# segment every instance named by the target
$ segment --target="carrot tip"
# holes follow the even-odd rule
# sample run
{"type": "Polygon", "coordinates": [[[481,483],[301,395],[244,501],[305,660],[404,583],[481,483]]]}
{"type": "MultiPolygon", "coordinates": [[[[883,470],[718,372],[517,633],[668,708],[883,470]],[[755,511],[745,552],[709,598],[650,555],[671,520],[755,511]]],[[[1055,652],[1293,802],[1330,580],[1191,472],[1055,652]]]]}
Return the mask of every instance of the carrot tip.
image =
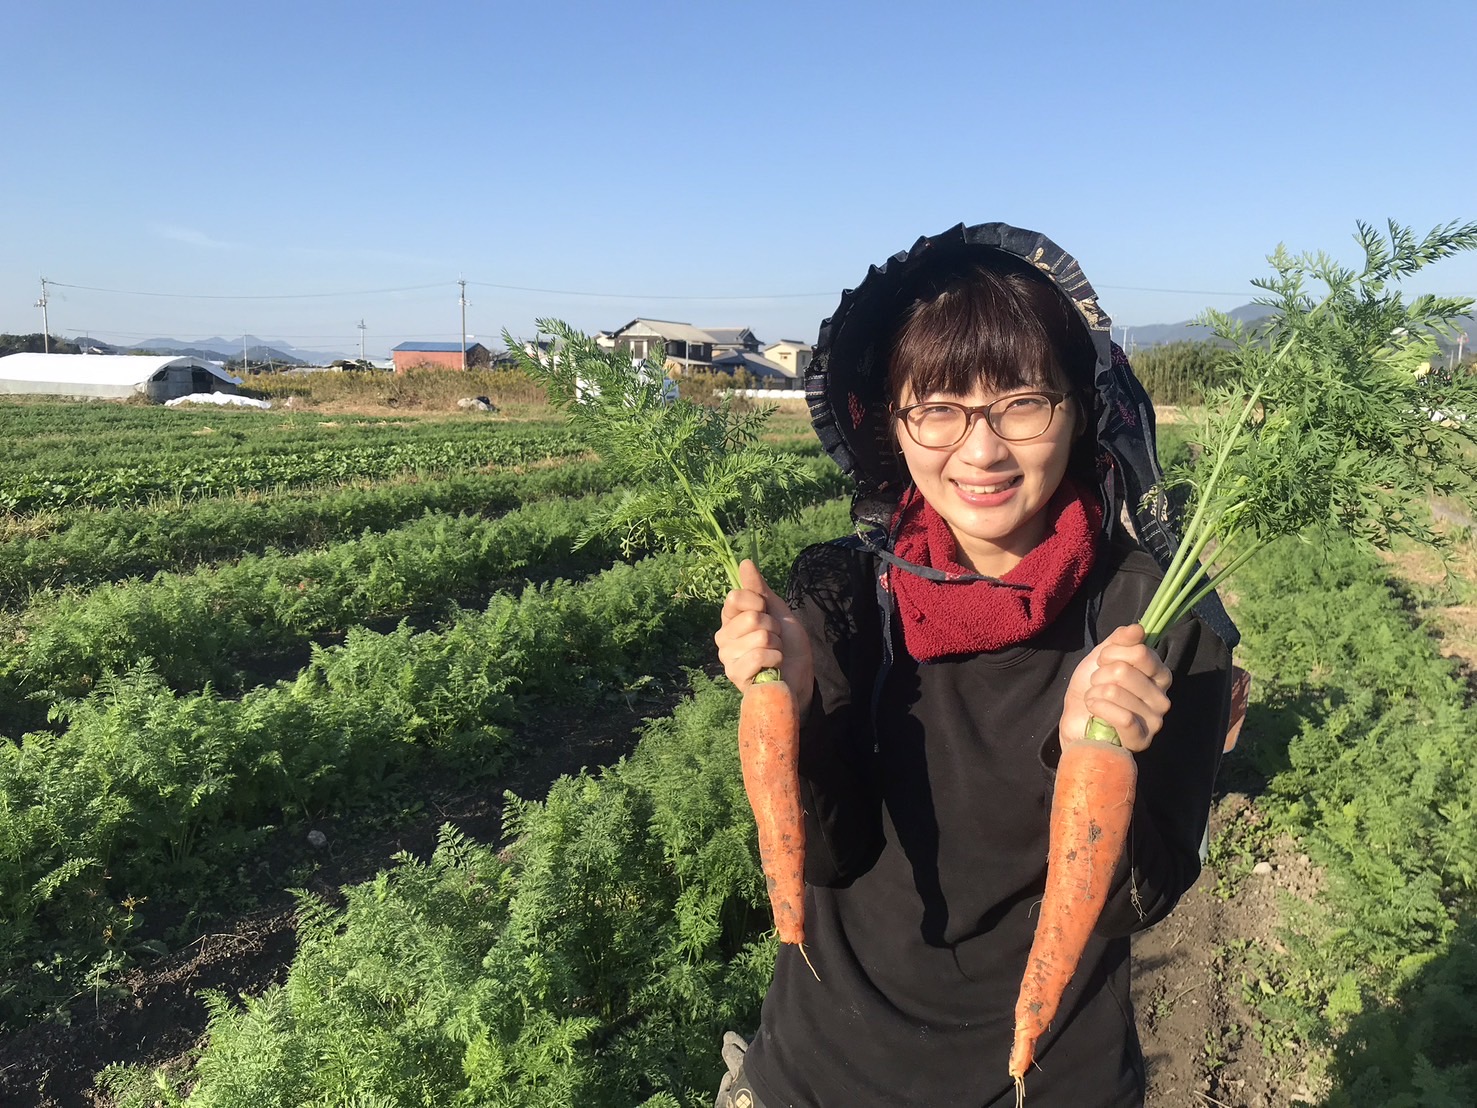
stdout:
{"type": "Polygon", "coordinates": [[[803,958],[818,982],[821,980],[818,974],[806,953],[803,943],[799,943],[797,946],[803,958]]]}
{"type": "Polygon", "coordinates": [[[1025,1092],[1023,1077],[1017,1076],[1014,1079],[1016,1098],[1016,1108],[1023,1108],[1025,1092]]]}

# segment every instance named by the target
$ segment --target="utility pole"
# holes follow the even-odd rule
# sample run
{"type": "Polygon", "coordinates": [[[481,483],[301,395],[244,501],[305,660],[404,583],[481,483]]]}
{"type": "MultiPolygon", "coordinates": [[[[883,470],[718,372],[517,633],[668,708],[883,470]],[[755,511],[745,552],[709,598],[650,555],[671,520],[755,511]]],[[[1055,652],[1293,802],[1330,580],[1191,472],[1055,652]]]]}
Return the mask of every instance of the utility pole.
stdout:
{"type": "Polygon", "coordinates": [[[464,372],[467,368],[466,351],[466,322],[465,317],[468,304],[465,294],[466,279],[458,279],[461,290],[459,302],[461,310],[461,367],[464,372]]]}
{"type": "Polygon", "coordinates": [[[242,360],[242,375],[245,376],[247,368],[247,339],[245,334],[243,331],[242,342],[243,351],[242,360]]]}
{"type": "Polygon", "coordinates": [[[48,304],[47,287],[47,280],[44,276],[40,278],[41,296],[34,306],[41,308],[43,316],[43,352],[49,353],[49,322],[47,308],[48,304]]]}
{"type": "Polygon", "coordinates": [[[362,317],[357,326],[360,332],[360,362],[365,361],[365,335],[366,325],[362,317]]]}

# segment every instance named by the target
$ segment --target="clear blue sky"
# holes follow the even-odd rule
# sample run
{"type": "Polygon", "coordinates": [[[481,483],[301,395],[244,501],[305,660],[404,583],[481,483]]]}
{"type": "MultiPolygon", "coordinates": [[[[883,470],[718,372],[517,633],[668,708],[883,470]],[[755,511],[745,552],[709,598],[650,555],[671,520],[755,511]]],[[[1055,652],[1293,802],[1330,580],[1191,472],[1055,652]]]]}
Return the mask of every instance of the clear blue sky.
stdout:
{"type": "MultiPolygon", "coordinates": [[[[372,358],[407,338],[455,341],[460,333],[457,278],[468,279],[467,330],[492,344],[503,327],[524,335],[543,314],[595,331],[643,315],[811,341],[842,289],[919,236],[962,222],[1003,220],[1042,231],[1077,256],[1117,323],[1167,323],[1246,302],[1273,246],[1327,250],[1351,261],[1355,221],[1395,219],[1418,228],[1477,217],[1477,3],[1297,3],[811,3],[321,2],[48,2],[3,4],[0,115],[6,155],[0,174],[0,331],[39,331],[39,277],[51,279],[51,331],[123,342],[249,333],[309,348],[357,353],[362,317],[372,358]]],[[[1477,295],[1477,257],[1438,266],[1422,289],[1477,295]]]]}

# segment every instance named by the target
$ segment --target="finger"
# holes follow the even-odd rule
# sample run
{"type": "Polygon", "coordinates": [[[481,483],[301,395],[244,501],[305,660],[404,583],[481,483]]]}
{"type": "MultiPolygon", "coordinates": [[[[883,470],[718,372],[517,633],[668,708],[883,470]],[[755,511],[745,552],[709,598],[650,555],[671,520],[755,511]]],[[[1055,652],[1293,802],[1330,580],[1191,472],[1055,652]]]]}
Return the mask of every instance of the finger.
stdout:
{"type": "Polygon", "coordinates": [[[734,685],[740,689],[747,689],[762,670],[778,668],[779,651],[755,651],[743,655],[732,662],[724,665],[724,673],[734,685]]]}
{"type": "Polygon", "coordinates": [[[767,599],[774,595],[753,561],[745,558],[739,565],[739,577],[741,585],[746,589],[752,590],[767,599]]]}
{"type": "Polygon", "coordinates": [[[1137,709],[1138,704],[1158,715],[1165,715],[1170,709],[1170,697],[1158,685],[1135,669],[1128,669],[1114,678],[1108,677],[1098,670],[1087,687],[1085,697],[1101,696],[1118,703],[1127,703],[1137,709]]]}
{"type": "Polygon", "coordinates": [[[783,639],[779,626],[765,613],[745,612],[724,623],[714,637],[721,656],[735,657],[747,649],[761,648],[778,650],[782,649],[783,639]]]}
{"type": "Polygon", "coordinates": [[[765,598],[763,594],[754,590],[746,588],[731,590],[724,598],[723,613],[726,618],[729,613],[736,613],[742,611],[755,611],[764,610],[767,606],[765,598]]]}
{"type": "Polygon", "coordinates": [[[1092,688],[1084,695],[1083,702],[1089,711],[1096,712],[1097,707],[1108,705],[1130,712],[1141,719],[1151,722],[1156,730],[1161,725],[1169,709],[1169,702],[1161,697],[1157,690],[1147,690],[1147,695],[1120,685],[1110,685],[1092,688]]]}
{"type": "Polygon", "coordinates": [[[1098,656],[1096,673],[1107,671],[1120,673],[1127,669],[1143,675],[1161,689],[1167,691],[1172,683],[1172,674],[1158,654],[1143,645],[1129,647],[1105,647],[1098,656]]]}
{"type": "Polygon", "coordinates": [[[1115,662],[1099,667],[1092,673],[1088,682],[1088,689],[1101,689],[1111,686],[1121,686],[1129,690],[1136,696],[1167,711],[1169,705],[1167,671],[1163,674],[1156,672],[1148,673],[1127,663],[1115,662]]]}

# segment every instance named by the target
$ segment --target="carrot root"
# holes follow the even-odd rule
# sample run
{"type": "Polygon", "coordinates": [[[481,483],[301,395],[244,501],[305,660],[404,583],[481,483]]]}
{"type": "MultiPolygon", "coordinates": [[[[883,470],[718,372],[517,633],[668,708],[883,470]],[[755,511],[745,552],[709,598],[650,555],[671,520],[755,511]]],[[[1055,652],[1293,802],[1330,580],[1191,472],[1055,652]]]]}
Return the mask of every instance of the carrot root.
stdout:
{"type": "Polygon", "coordinates": [[[803,874],[805,835],[798,776],[799,722],[793,695],[781,680],[750,685],[741,703],[739,725],[739,750],[745,788],[756,822],[761,861],[780,942],[797,944],[804,956],[804,886],[803,874]]]}
{"type": "Polygon", "coordinates": [[[1087,738],[1065,744],[1058,767],[1051,811],[1048,866],[1044,898],[1015,1011],[1015,1031],[1008,1072],[1015,1079],[1018,1105],[1024,1098],[1024,1076],[1034,1061],[1036,1043],[1052,1021],[1100,915],[1126,840],[1135,797],[1137,769],[1132,753],[1110,743],[1087,738]]]}

